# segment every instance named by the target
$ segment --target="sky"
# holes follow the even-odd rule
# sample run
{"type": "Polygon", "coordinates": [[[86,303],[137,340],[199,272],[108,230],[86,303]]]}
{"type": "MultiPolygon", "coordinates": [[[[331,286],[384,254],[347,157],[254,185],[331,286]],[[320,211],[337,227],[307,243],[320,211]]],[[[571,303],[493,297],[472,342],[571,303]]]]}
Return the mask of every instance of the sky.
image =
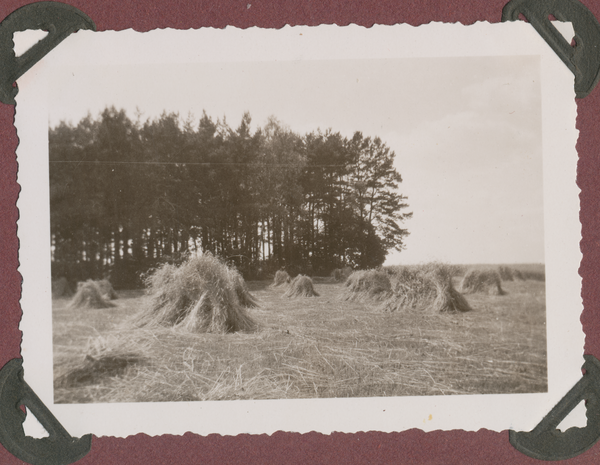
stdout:
{"type": "Polygon", "coordinates": [[[330,129],[348,136],[359,130],[366,136],[379,136],[396,154],[395,166],[403,178],[399,191],[408,197],[409,210],[414,217],[402,225],[410,231],[403,251],[389,254],[386,264],[412,264],[435,260],[451,263],[544,263],[541,104],[539,58],[528,56],[509,57],[421,58],[362,60],[213,63],[160,66],[144,65],[75,67],[55,74],[52,86],[49,121],[52,127],[63,119],[75,124],[89,112],[95,118],[107,105],[125,109],[131,118],[157,118],[163,111],[178,112],[183,120],[190,115],[197,120],[204,110],[212,119],[225,118],[230,126],[237,127],[244,112],[250,112],[255,128],[263,125],[271,115],[299,134],[318,129],[330,129]]]}

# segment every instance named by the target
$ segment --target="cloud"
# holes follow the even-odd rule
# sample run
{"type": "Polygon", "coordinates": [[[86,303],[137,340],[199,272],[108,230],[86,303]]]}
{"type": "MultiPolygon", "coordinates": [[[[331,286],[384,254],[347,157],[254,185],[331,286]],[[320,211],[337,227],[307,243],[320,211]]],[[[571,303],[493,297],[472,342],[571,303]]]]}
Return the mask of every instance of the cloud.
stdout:
{"type": "MultiPolygon", "coordinates": [[[[401,254],[402,260],[421,261],[435,259],[461,263],[478,262],[543,261],[543,209],[541,131],[535,117],[530,117],[525,125],[520,124],[502,101],[502,96],[478,100],[473,93],[474,103],[461,111],[447,114],[438,119],[425,121],[409,134],[388,134],[386,138],[397,154],[396,166],[404,178],[401,191],[409,197],[409,204],[414,210],[414,219],[407,226],[411,234],[407,241],[407,250],[401,254]],[[493,105],[489,101],[498,98],[499,102],[493,105]],[[488,105],[496,106],[496,111],[491,111],[488,105]]],[[[487,89],[495,87],[488,82],[487,89]]]]}

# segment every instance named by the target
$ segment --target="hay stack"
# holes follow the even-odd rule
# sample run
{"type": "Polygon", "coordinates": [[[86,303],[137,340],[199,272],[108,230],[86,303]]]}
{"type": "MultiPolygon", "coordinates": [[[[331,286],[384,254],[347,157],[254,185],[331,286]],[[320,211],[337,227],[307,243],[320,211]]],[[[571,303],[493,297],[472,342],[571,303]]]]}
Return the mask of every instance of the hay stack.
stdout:
{"type": "Polygon", "coordinates": [[[336,282],[340,282],[344,280],[342,270],[338,268],[337,268],[335,269],[334,269],[330,276],[332,281],[336,282]]]}
{"type": "Polygon", "coordinates": [[[515,278],[522,281],[527,280],[545,281],[545,273],[543,269],[539,270],[520,270],[516,268],[511,268],[504,266],[500,266],[498,271],[499,271],[500,276],[503,281],[514,281],[515,278]]]}
{"type": "Polygon", "coordinates": [[[303,275],[298,275],[292,281],[289,287],[284,296],[289,298],[304,297],[314,297],[319,295],[314,289],[313,281],[310,277],[303,275]]]}
{"type": "Polygon", "coordinates": [[[73,309],[97,309],[114,307],[115,305],[108,300],[105,299],[97,282],[89,279],[88,281],[79,283],[77,292],[67,307],[73,309]]]}
{"type": "Polygon", "coordinates": [[[420,267],[394,267],[387,270],[392,284],[392,294],[382,306],[385,310],[394,311],[403,308],[416,308],[420,306],[429,304],[435,300],[436,294],[436,287],[432,285],[428,271],[430,270],[420,267]]]}
{"type": "Polygon", "coordinates": [[[471,269],[466,273],[461,282],[460,287],[460,291],[464,293],[482,293],[492,295],[504,295],[505,293],[501,286],[501,279],[498,271],[490,269],[485,270],[471,269]]]}
{"type": "Polygon", "coordinates": [[[516,269],[513,269],[513,277],[522,281],[526,279],[524,277],[520,270],[516,269]]]}
{"type": "Polygon", "coordinates": [[[272,284],[273,287],[277,287],[283,285],[288,284],[292,281],[290,276],[286,271],[282,270],[278,270],[275,275],[274,280],[272,284]]]}
{"type": "Polygon", "coordinates": [[[343,269],[339,269],[339,268],[334,269],[330,276],[332,281],[336,282],[340,282],[344,281],[351,275],[353,271],[351,267],[344,267],[343,269]]]}
{"type": "Polygon", "coordinates": [[[507,266],[499,266],[498,270],[500,277],[502,281],[514,281],[514,270],[507,266]]]}
{"type": "Polygon", "coordinates": [[[451,267],[436,263],[411,268],[403,267],[391,269],[393,291],[392,296],[382,304],[381,309],[385,311],[394,311],[406,308],[410,308],[445,313],[455,313],[471,311],[472,309],[464,296],[455,289],[452,283],[453,271],[451,267]]]}
{"type": "Polygon", "coordinates": [[[204,332],[223,333],[241,331],[251,331],[256,329],[256,323],[250,316],[240,301],[239,292],[241,276],[235,277],[237,273],[211,254],[190,257],[180,266],[165,264],[147,278],[146,283],[150,299],[149,304],[141,313],[134,318],[133,323],[138,326],[171,326],[183,328],[195,332],[204,332]]]}
{"type": "Polygon", "coordinates": [[[383,300],[389,297],[392,289],[388,275],[385,271],[372,269],[373,270],[360,270],[352,273],[345,282],[345,288],[340,298],[343,300],[383,300]]]}
{"type": "Polygon", "coordinates": [[[545,281],[545,272],[543,271],[526,271],[526,270],[521,272],[521,276],[523,280],[545,281]]]}
{"type": "Polygon", "coordinates": [[[250,292],[247,286],[245,281],[239,272],[235,269],[229,268],[228,272],[230,273],[230,279],[233,284],[239,303],[244,307],[251,308],[255,308],[259,306],[258,302],[254,296],[250,292]]]}
{"type": "Polygon", "coordinates": [[[465,297],[454,288],[451,276],[447,276],[442,273],[434,273],[436,272],[428,274],[428,275],[432,284],[435,286],[437,294],[432,306],[433,310],[438,312],[455,313],[472,311],[472,309],[465,297]]]}
{"type": "Polygon", "coordinates": [[[60,278],[52,281],[52,298],[68,297],[72,297],[74,293],[68,281],[64,276],[60,278]]]}
{"type": "Polygon", "coordinates": [[[118,296],[114,290],[111,284],[108,280],[104,279],[96,282],[104,299],[109,300],[113,300],[118,299],[118,296]]]}

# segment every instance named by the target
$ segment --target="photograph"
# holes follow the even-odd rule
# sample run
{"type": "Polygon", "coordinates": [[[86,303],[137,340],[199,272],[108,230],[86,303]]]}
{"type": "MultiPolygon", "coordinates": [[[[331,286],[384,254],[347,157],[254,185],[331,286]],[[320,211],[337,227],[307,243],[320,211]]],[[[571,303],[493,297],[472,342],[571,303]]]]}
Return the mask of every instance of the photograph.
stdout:
{"type": "Polygon", "coordinates": [[[382,60],[216,63],[165,69],[129,66],[103,70],[79,70],[51,99],[49,137],[54,379],[55,402],[139,402],[510,393],[543,392],[547,390],[540,77],[539,59],[511,56],[382,60]],[[160,97],[156,95],[171,82],[178,88],[160,97]]]}
{"type": "Polygon", "coordinates": [[[104,435],[210,433],[334,432],[501,428],[533,426],[580,374],[582,332],[576,315],[560,311],[580,304],[577,214],[575,105],[568,72],[538,36],[518,24],[481,24],[471,26],[434,24],[423,27],[288,27],[277,30],[227,28],[223,30],[76,33],[21,80],[15,124],[19,132],[19,204],[20,272],[23,277],[23,354],[29,382],[69,431],[104,435]]]}

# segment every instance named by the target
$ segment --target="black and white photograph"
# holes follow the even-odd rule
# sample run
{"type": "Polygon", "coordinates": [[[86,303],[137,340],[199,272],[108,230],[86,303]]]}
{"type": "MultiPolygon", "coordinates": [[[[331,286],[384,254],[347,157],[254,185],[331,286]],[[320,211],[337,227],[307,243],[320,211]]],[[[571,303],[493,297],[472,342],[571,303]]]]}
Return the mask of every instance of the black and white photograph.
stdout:
{"type": "Polygon", "coordinates": [[[543,392],[547,389],[546,364],[540,78],[539,61],[528,57],[477,57],[278,63],[218,64],[165,70],[131,67],[103,73],[102,86],[94,86],[95,70],[71,78],[86,94],[55,95],[61,115],[51,115],[49,133],[55,402],[129,402],[543,392]],[[160,89],[177,80],[177,88],[157,99],[160,89]]]}
{"type": "MultiPolygon", "coordinates": [[[[366,52],[329,57],[311,56],[301,46],[285,60],[269,57],[175,61],[88,62],[47,68],[46,150],[47,224],[38,234],[46,238],[45,272],[51,328],[45,335],[52,365],[44,367],[54,405],[121,404],[243,405],[240,401],[308,400],[433,398],[486,399],[494,396],[549,393],[549,353],[547,276],[551,273],[548,240],[556,242],[556,221],[549,217],[547,144],[543,115],[543,59],[539,54],[507,53],[406,56],[372,56],[366,52]]],[[[311,31],[291,29],[286,35],[298,37],[311,31]]],[[[565,142],[573,141],[574,119],[565,142]]]]}

